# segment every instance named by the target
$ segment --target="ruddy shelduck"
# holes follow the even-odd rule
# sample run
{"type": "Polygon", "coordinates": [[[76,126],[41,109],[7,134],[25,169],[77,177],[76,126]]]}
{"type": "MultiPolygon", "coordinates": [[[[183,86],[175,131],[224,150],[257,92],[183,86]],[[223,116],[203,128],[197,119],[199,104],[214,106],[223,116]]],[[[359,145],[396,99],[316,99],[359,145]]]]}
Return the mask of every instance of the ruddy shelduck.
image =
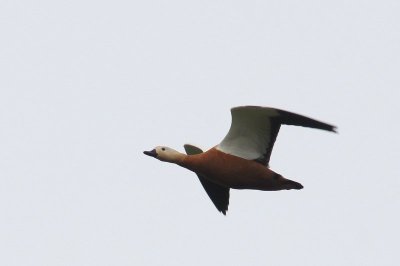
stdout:
{"type": "Polygon", "coordinates": [[[232,120],[230,130],[221,143],[205,152],[195,146],[187,144],[184,147],[187,155],[165,146],[158,146],[150,151],[144,151],[145,154],[163,161],[179,165],[196,173],[202,185],[217,209],[225,215],[229,204],[229,189],[250,189],[268,191],[299,189],[304,188],[300,183],[287,179],[269,168],[269,163],[272,150],[281,125],[293,125],[313,128],[336,132],[336,127],[298,114],[274,108],[254,106],[242,106],[231,109],[232,120]]]}

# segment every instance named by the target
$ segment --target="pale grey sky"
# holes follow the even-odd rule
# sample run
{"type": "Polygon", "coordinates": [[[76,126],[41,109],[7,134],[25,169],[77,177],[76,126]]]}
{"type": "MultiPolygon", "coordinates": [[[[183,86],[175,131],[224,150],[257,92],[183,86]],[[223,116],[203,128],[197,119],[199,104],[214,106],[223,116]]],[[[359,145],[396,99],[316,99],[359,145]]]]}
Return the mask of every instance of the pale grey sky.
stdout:
{"type": "Polygon", "coordinates": [[[20,1],[0,2],[0,265],[8,265],[336,265],[398,265],[400,195],[399,89],[400,85],[400,1],[373,1],[143,1],[20,1]],[[230,124],[229,108],[240,105],[272,106],[300,113],[338,126],[339,134],[295,127],[282,127],[272,155],[271,168],[305,186],[301,191],[266,192],[233,190],[226,218],[217,212],[194,174],[174,165],[159,162],[143,155],[142,151],[161,144],[183,151],[183,143],[191,143],[206,149],[218,144],[226,134],[230,124]]]}

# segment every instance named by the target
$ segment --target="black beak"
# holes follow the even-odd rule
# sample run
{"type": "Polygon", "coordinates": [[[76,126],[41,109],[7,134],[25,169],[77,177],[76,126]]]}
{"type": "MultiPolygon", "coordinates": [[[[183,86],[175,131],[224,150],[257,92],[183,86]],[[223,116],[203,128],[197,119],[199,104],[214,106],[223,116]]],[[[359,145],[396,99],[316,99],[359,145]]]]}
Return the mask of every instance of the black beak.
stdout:
{"type": "Polygon", "coordinates": [[[144,151],[143,153],[146,155],[156,158],[158,155],[155,149],[154,149],[150,151],[144,151]]]}

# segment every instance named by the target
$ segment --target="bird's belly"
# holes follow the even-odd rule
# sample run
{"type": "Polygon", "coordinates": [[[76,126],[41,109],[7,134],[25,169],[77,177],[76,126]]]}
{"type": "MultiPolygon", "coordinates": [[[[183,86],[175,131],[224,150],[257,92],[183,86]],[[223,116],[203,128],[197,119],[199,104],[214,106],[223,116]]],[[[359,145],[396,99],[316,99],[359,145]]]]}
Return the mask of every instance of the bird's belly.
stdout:
{"type": "Polygon", "coordinates": [[[223,186],[238,189],[250,189],[271,190],[275,190],[274,188],[276,184],[275,178],[277,174],[268,168],[259,163],[255,162],[232,156],[231,155],[228,161],[225,157],[219,157],[202,164],[196,172],[198,172],[207,179],[213,182],[223,186]]]}
{"type": "Polygon", "coordinates": [[[205,173],[203,176],[211,181],[221,185],[227,187],[238,189],[256,189],[267,190],[271,189],[275,186],[274,177],[277,174],[265,167],[262,171],[255,171],[252,169],[248,169],[254,171],[246,171],[246,169],[231,169],[228,171],[214,171],[210,173],[205,173]]]}

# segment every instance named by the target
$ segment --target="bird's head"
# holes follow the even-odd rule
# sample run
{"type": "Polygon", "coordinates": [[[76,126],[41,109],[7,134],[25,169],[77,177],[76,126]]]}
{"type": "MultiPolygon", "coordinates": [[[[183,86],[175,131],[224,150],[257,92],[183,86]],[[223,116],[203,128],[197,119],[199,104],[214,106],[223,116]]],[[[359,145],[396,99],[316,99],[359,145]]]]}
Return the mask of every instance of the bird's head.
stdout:
{"type": "Polygon", "coordinates": [[[185,155],[171,148],[164,146],[158,146],[153,149],[154,150],[149,151],[145,151],[143,152],[144,154],[155,158],[161,161],[163,161],[173,163],[178,163],[185,155]]]}

